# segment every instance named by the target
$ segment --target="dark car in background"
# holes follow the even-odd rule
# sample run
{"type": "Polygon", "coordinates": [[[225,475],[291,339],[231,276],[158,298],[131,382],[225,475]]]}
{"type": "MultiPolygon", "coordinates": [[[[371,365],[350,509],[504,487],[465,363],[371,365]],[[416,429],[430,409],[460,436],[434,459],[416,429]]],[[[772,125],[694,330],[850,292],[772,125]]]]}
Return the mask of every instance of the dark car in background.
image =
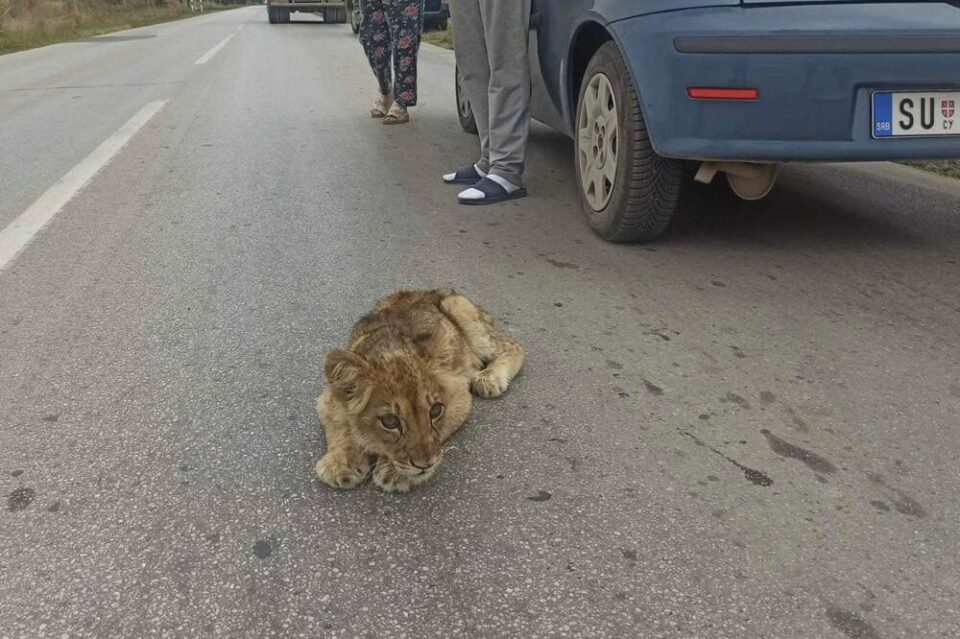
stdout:
{"type": "Polygon", "coordinates": [[[446,30],[448,25],[450,14],[448,2],[440,0],[425,0],[423,19],[425,29],[434,28],[441,30],[446,30]]]}
{"type": "MultiPolygon", "coordinates": [[[[960,0],[922,0],[535,0],[530,42],[534,117],[574,138],[575,167],[582,204],[593,230],[610,241],[652,240],[666,230],[695,171],[697,180],[708,183],[722,173],[735,194],[744,199],[759,199],[771,192],[780,162],[829,162],[960,158],[960,0]]],[[[457,85],[457,101],[462,127],[475,131],[472,115],[457,85]]]]}

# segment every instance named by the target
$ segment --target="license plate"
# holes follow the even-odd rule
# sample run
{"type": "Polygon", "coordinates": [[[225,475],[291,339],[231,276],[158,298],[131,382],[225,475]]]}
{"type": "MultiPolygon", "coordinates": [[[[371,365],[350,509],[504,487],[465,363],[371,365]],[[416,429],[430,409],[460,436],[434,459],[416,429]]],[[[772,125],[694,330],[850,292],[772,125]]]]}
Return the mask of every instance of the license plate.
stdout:
{"type": "Polygon", "coordinates": [[[960,136],[960,92],[873,92],[873,137],[878,138],[930,136],[960,136]]]}

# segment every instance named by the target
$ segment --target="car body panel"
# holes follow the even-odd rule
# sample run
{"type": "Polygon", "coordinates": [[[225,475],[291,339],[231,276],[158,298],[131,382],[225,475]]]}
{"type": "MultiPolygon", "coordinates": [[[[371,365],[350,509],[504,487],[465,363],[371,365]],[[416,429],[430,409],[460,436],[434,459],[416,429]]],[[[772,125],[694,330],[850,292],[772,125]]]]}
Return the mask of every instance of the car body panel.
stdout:
{"type": "Polygon", "coordinates": [[[541,1],[533,6],[535,28],[531,28],[530,41],[531,78],[533,87],[531,111],[536,119],[569,134],[571,119],[564,107],[570,103],[565,81],[567,61],[576,30],[591,19],[600,20],[600,16],[592,13],[593,0],[568,0],[561,2],[541,1]]]}
{"type": "Polygon", "coordinates": [[[543,45],[537,30],[531,30],[530,38],[531,81],[532,85],[531,104],[531,112],[534,118],[558,130],[568,133],[569,125],[559,107],[563,102],[559,93],[560,89],[559,74],[552,74],[549,80],[544,75],[545,66],[540,62],[541,58],[540,49],[543,45]]]}
{"type": "MultiPolygon", "coordinates": [[[[583,4],[591,5],[591,10],[594,15],[601,17],[604,22],[608,23],[629,18],[656,13],[678,11],[694,8],[700,8],[710,6],[736,6],[740,5],[740,0],[584,0],[583,4]]],[[[541,4],[576,4],[576,0],[541,0],[541,4]]]]}
{"type": "MultiPolygon", "coordinates": [[[[792,4],[840,4],[845,3],[854,4],[859,3],[863,4],[870,3],[872,0],[795,0],[792,4]]],[[[784,4],[783,0],[742,0],[740,4],[751,6],[752,5],[765,5],[784,4]]]]}
{"type": "Polygon", "coordinates": [[[877,140],[872,138],[871,95],[874,90],[959,90],[960,78],[960,7],[944,2],[841,2],[771,3],[760,0],[744,4],[700,2],[627,2],[612,0],[541,1],[536,7],[539,15],[531,41],[531,63],[534,67],[534,116],[570,135],[577,96],[571,95],[570,66],[572,46],[580,30],[591,24],[605,29],[622,50],[638,89],[654,148],[661,155],[675,158],[785,161],[960,158],[960,137],[877,140]],[[758,87],[761,96],[758,102],[693,101],[686,96],[687,87],[758,87]]]}
{"type": "Polygon", "coordinates": [[[449,18],[449,9],[447,1],[435,0],[425,0],[423,12],[423,19],[426,25],[435,25],[440,24],[449,18]]]}

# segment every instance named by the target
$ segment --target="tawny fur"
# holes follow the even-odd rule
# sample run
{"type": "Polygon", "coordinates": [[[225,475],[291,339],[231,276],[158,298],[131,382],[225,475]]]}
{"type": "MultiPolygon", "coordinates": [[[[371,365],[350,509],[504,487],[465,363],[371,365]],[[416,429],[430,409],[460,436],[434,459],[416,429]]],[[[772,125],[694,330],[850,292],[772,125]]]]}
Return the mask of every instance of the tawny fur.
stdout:
{"type": "Polygon", "coordinates": [[[472,405],[471,391],[482,398],[502,395],[523,366],[524,349],[494,328],[492,317],[464,297],[449,289],[420,292],[400,292],[379,302],[374,312],[361,319],[353,328],[349,349],[328,352],[325,367],[328,386],[317,400],[317,413],[326,433],[327,450],[315,469],[321,480],[334,488],[351,489],[361,484],[372,471],[374,482],[387,492],[405,492],[432,477],[442,458],[442,446],[466,421],[472,405]],[[442,404],[440,417],[432,419],[430,410],[442,404]],[[384,420],[392,423],[391,415],[396,417],[397,428],[386,428],[384,420]]]}

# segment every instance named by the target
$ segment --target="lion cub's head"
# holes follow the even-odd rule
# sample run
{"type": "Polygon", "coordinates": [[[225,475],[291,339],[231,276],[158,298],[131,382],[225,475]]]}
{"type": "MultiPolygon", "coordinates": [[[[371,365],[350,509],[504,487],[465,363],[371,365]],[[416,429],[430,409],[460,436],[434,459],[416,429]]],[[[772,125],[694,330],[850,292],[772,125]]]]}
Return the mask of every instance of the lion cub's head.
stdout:
{"type": "Polygon", "coordinates": [[[332,392],[348,413],[357,439],[367,451],[388,457],[404,472],[412,476],[427,474],[436,468],[442,457],[441,439],[439,429],[445,410],[441,389],[435,378],[431,375],[425,362],[412,353],[394,353],[389,356],[367,359],[357,353],[338,349],[327,353],[325,368],[326,376],[332,392]]]}

